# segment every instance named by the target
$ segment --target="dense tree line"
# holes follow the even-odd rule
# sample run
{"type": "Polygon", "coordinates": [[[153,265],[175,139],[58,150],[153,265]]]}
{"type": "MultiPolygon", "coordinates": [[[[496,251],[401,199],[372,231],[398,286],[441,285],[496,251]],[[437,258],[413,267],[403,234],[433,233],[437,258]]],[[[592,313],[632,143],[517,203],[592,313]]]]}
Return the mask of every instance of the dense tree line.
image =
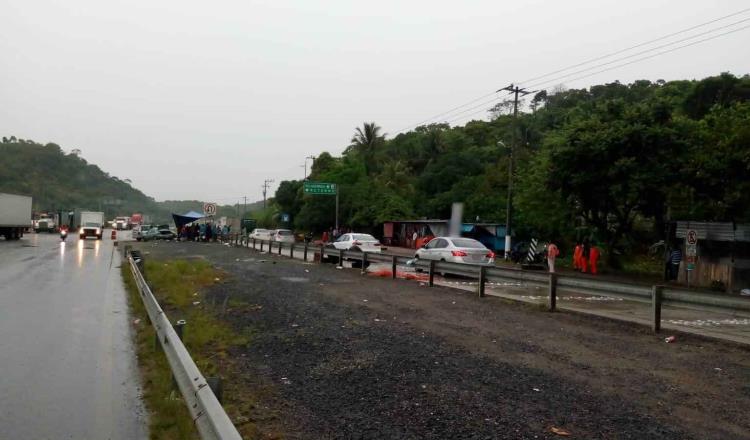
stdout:
{"type": "MultiPolygon", "coordinates": [[[[375,123],[366,123],[356,130],[351,142],[339,158],[323,152],[314,162],[310,180],[338,183],[341,188],[341,224],[378,233],[383,220],[450,217],[451,202],[464,202],[466,219],[504,223],[510,149],[505,146],[514,145],[514,216],[518,234],[568,242],[587,236],[601,243],[612,256],[663,238],[666,221],[680,219],[750,222],[750,77],[725,74],[696,81],[638,81],[627,85],[616,82],[593,87],[537,93],[517,119],[495,108],[490,122],[474,121],[453,128],[445,124],[426,125],[388,139],[375,123]]],[[[295,228],[318,231],[333,225],[334,197],[303,195],[301,181],[283,181],[275,195],[277,210],[291,214],[295,228]]]]}

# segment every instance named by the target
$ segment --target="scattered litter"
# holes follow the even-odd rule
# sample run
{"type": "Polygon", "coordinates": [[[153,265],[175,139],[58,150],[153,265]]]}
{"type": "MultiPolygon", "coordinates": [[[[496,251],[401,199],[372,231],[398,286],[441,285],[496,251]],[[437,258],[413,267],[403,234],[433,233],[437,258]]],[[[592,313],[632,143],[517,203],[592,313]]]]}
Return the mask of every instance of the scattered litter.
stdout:
{"type": "Polygon", "coordinates": [[[248,417],[244,416],[239,416],[234,419],[235,424],[240,425],[249,422],[250,419],[248,417]]]}
{"type": "Polygon", "coordinates": [[[257,311],[262,309],[262,305],[255,305],[250,307],[249,306],[248,310],[253,311],[257,311]]]}
{"type": "Polygon", "coordinates": [[[197,292],[193,293],[194,298],[196,296],[198,296],[198,292],[197,292]]]}
{"type": "Polygon", "coordinates": [[[550,429],[551,432],[557,435],[564,436],[569,436],[571,435],[570,431],[558,427],[552,426],[550,429]]]}
{"type": "Polygon", "coordinates": [[[282,377],[281,380],[282,383],[286,385],[290,385],[291,383],[291,381],[286,377],[282,377]]]}
{"type": "Polygon", "coordinates": [[[670,336],[664,339],[666,343],[671,343],[675,342],[676,338],[675,336],[670,336]]]}
{"type": "Polygon", "coordinates": [[[425,287],[426,285],[427,284],[423,282],[419,282],[419,286],[421,287],[425,287]]]}
{"type": "Polygon", "coordinates": [[[299,327],[299,325],[295,323],[294,323],[290,325],[292,326],[291,327],[295,328],[299,327]]]}
{"type": "MultiPolygon", "coordinates": [[[[451,303],[454,305],[457,303],[454,301],[451,303]]],[[[494,342],[494,341],[493,340],[493,342],[494,342]]]]}
{"type": "Polygon", "coordinates": [[[716,371],[720,371],[718,372],[722,371],[722,368],[716,367],[713,369],[716,371]]]}
{"type": "Polygon", "coordinates": [[[237,257],[235,261],[238,262],[241,260],[238,258],[237,257]]]}
{"type": "Polygon", "coordinates": [[[538,392],[542,391],[538,388],[533,388],[532,387],[533,391],[538,392]]]}
{"type": "Polygon", "coordinates": [[[383,320],[376,318],[375,317],[374,322],[379,322],[383,321],[383,320]]]}
{"type": "Polygon", "coordinates": [[[743,296],[750,296],[750,288],[745,288],[740,291],[740,294],[743,296]]]}
{"type": "Polygon", "coordinates": [[[260,263],[263,263],[268,262],[266,261],[268,260],[262,259],[257,261],[260,263]]]}
{"type": "Polygon", "coordinates": [[[303,270],[307,273],[308,273],[311,271],[308,269],[303,270]]]}
{"type": "Polygon", "coordinates": [[[216,282],[220,281],[220,278],[215,278],[214,281],[218,281],[216,282]]]}
{"type": "Polygon", "coordinates": [[[368,300],[366,299],[364,299],[363,302],[368,302],[368,300]]]}
{"type": "Polygon", "coordinates": [[[421,387],[422,389],[426,389],[428,387],[424,384],[422,384],[421,387]]]}
{"type": "Polygon", "coordinates": [[[138,325],[141,321],[142,320],[138,318],[134,320],[133,319],[133,324],[136,325],[138,325]]]}
{"type": "Polygon", "coordinates": [[[199,305],[200,303],[200,301],[194,301],[192,304],[195,306],[199,305]]]}
{"type": "Polygon", "coordinates": [[[409,259],[411,260],[407,260],[406,265],[409,266],[413,266],[415,263],[415,259],[409,259]]]}
{"type": "Polygon", "coordinates": [[[343,266],[337,266],[336,269],[343,269],[343,266]]]}
{"type": "Polygon", "coordinates": [[[496,343],[496,340],[492,340],[493,343],[496,343]]]}

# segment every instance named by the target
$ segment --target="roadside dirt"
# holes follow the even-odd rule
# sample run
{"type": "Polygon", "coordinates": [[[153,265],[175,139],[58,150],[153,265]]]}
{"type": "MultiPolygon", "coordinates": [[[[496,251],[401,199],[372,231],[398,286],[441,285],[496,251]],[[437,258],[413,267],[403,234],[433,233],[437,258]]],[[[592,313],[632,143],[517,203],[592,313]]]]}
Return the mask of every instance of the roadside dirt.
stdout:
{"type": "Polygon", "coordinates": [[[554,426],[571,432],[570,438],[633,439],[750,439],[750,360],[747,348],[681,335],[673,345],[637,326],[569,313],[552,313],[495,298],[478,298],[469,293],[441,287],[420,287],[420,283],[363,276],[359,272],[212,244],[158,242],[137,245],[151,258],[205,258],[232,276],[205,292],[214,304],[228,304],[223,318],[252,338],[248,348],[233,354],[239,382],[226,388],[227,393],[252,393],[256,408],[241,417],[257,424],[260,438],[434,439],[561,438],[550,430],[554,426]]]}

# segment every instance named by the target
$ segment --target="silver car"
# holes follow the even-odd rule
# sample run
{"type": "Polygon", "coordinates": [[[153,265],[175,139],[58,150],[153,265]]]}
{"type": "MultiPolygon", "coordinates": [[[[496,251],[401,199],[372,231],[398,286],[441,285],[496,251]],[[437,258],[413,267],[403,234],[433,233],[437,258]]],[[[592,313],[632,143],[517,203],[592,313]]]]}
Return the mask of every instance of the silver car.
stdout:
{"type": "Polygon", "coordinates": [[[288,243],[295,243],[295,239],[294,235],[292,231],[287,229],[278,229],[271,232],[271,240],[275,242],[288,243]]]}
{"type": "Polygon", "coordinates": [[[442,261],[456,263],[480,265],[493,265],[495,256],[494,252],[485,247],[482,243],[474,239],[459,237],[436,237],[426,244],[416,252],[415,258],[420,259],[442,261]]]}
{"type": "Polygon", "coordinates": [[[376,238],[369,234],[355,233],[342,234],[333,244],[333,247],[340,250],[359,250],[367,252],[381,253],[381,244],[376,238]]]}

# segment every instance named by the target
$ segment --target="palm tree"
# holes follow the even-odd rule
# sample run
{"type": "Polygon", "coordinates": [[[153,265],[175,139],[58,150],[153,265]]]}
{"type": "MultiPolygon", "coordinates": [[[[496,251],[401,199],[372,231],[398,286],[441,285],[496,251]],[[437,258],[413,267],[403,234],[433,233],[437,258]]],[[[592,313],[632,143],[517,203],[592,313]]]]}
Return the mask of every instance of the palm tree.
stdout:
{"type": "Polygon", "coordinates": [[[351,140],[351,144],[347,151],[354,151],[362,156],[365,166],[366,173],[369,175],[373,169],[374,157],[377,147],[383,143],[385,139],[385,134],[380,134],[381,127],[372,122],[368,123],[363,123],[363,128],[357,127],[354,135],[351,140]]]}

